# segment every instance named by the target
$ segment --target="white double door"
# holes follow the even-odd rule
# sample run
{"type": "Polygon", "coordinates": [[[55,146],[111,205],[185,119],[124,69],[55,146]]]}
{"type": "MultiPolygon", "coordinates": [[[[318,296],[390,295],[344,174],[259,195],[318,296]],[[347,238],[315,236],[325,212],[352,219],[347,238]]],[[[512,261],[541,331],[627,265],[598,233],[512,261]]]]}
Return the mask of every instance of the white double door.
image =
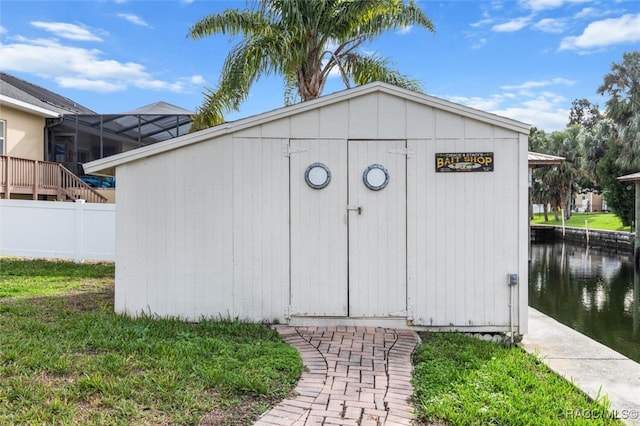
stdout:
{"type": "Polygon", "coordinates": [[[406,256],[406,141],[402,140],[291,140],[290,145],[290,205],[291,291],[290,298],[291,314],[296,316],[386,317],[406,316],[407,295],[406,256]],[[320,189],[311,187],[305,178],[306,169],[316,162],[325,165],[330,174],[329,184],[320,189]],[[370,183],[369,188],[364,180],[365,171],[369,171],[370,183]],[[385,186],[385,171],[388,178],[385,186]]]}

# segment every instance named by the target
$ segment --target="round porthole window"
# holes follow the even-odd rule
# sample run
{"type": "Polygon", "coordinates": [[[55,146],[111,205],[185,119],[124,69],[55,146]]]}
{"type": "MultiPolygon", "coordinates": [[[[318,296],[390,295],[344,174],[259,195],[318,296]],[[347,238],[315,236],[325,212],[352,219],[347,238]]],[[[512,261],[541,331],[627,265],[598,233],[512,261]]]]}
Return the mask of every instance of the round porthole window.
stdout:
{"type": "Polygon", "coordinates": [[[389,179],[389,173],[386,168],[379,164],[372,164],[366,168],[363,174],[363,180],[365,185],[370,189],[376,191],[380,190],[384,188],[388,185],[389,179]]]}
{"type": "Polygon", "coordinates": [[[306,168],[305,175],[305,180],[308,185],[312,188],[317,189],[323,189],[330,183],[331,179],[331,173],[329,169],[325,164],[321,163],[313,163],[306,168]]]}

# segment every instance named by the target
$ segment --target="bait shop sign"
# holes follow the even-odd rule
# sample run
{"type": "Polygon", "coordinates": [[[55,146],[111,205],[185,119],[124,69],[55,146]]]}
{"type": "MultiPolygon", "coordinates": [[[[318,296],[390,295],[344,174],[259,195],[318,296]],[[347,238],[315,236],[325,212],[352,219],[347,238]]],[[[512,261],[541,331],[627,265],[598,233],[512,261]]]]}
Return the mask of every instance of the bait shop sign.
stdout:
{"type": "Polygon", "coordinates": [[[468,153],[435,153],[435,172],[441,172],[494,172],[494,152],[470,152],[468,153]]]}

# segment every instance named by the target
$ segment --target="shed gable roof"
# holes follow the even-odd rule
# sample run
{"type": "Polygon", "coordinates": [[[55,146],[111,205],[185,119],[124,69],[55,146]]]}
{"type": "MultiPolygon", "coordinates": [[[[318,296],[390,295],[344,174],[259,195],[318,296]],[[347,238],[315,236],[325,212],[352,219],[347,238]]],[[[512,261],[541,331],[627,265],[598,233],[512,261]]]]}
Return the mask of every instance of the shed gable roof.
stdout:
{"type": "Polygon", "coordinates": [[[520,133],[529,134],[530,125],[511,119],[458,104],[428,95],[407,90],[390,84],[379,82],[374,82],[307,101],[231,122],[225,123],[180,137],[108,157],[85,164],[84,168],[87,173],[96,173],[113,170],[117,166],[207,140],[280,119],[285,118],[311,110],[320,108],[373,93],[384,93],[424,105],[520,133]]]}

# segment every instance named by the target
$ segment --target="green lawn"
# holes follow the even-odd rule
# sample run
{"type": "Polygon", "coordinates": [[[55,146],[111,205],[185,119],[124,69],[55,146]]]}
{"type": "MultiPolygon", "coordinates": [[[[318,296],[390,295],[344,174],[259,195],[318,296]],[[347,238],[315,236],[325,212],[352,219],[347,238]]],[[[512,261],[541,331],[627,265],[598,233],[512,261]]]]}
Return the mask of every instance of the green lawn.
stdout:
{"type": "MultiPolygon", "coordinates": [[[[262,325],[231,321],[204,320],[198,323],[148,317],[134,319],[113,313],[113,264],[89,264],[20,260],[0,258],[0,424],[121,425],[181,424],[251,425],[258,416],[290,393],[303,369],[298,352],[283,342],[276,332],[262,325]]],[[[425,333],[415,355],[414,400],[420,423],[444,425],[618,424],[608,420],[588,420],[571,417],[576,412],[605,413],[606,400],[592,402],[579,390],[549,370],[536,358],[517,348],[509,348],[456,333],[425,333]]]]}
{"type": "Polygon", "coordinates": [[[302,363],[297,351],[283,342],[276,332],[264,326],[233,321],[202,321],[196,324],[176,320],[147,317],[135,319],[113,314],[113,264],[88,264],[0,259],[0,424],[23,424],[100,425],[199,424],[204,419],[210,424],[249,425],[265,410],[279,401],[291,391],[301,373],[302,363]]]}
{"type": "MultiPolygon", "coordinates": [[[[583,228],[588,225],[589,229],[596,229],[616,231],[630,231],[630,226],[624,226],[619,218],[613,213],[573,213],[570,219],[565,221],[565,226],[583,228]]],[[[553,213],[548,214],[549,222],[544,222],[544,215],[541,213],[535,213],[533,221],[532,219],[531,224],[542,224],[560,226],[562,225],[562,219],[556,222],[553,213]]]]}
{"type": "Polygon", "coordinates": [[[422,342],[415,353],[414,386],[415,392],[414,403],[421,425],[507,425],[511,426],[546,425],[622,425],[619,421],[607,418],[607,401],[603,398],[596,402],[590,401],[587,396],[567,381],[551,371],[535,357],[516,347],[507,347],[458,333],[422,333],[422,342]],[[601,419],[585,418],[589,415],[601,419]]]}

